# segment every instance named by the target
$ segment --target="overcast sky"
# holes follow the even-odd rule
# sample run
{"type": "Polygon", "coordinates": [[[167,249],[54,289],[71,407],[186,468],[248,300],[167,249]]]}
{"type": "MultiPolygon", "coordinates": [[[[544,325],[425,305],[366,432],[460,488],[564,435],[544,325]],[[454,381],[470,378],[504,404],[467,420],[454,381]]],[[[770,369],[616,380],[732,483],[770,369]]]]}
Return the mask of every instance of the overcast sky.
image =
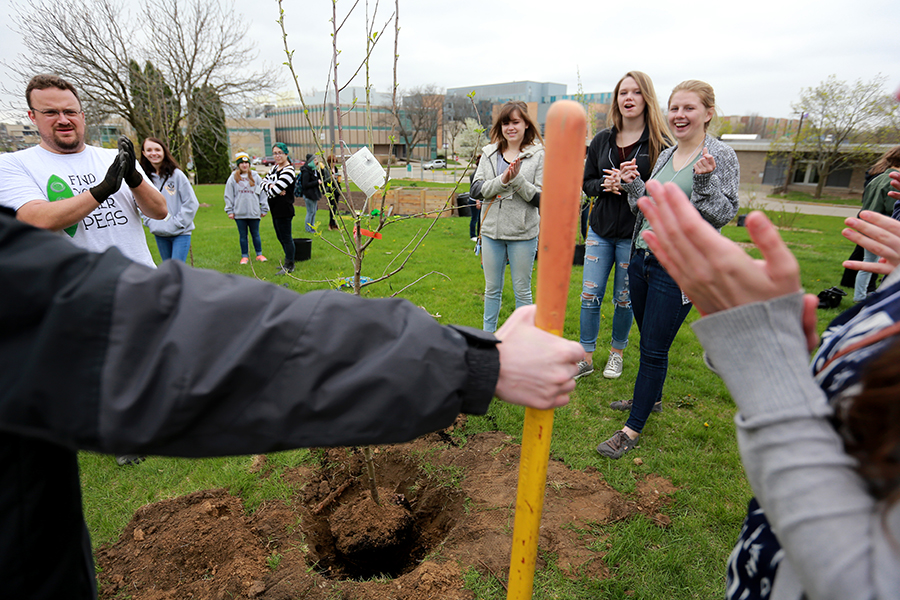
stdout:
{"type": "MultiPolygon", "coordinates": [[[[665,99],[674,85],[685,79],[703,79],[715,87],[720,114],[789,117],[802,88],[815,86],[832,74],[845,81],[870,80],[880,73],[887,77],[886,92],[900,89],[900,8],[896,0],[854,0],[840,3],[805,0],[756,0],[748,3],[646,0],[642,2],[618,3],[577,0],[517,0],[511,3],[487,0],[403,0],[400,6],[400,26],[398,76],[401,89],[430,83],[442,88],[526,80],[566,84],[570,95],[578,92],[579,78],[584,92],[609,92],[627,70],[642,70],[651,76],[661,99],[665,99]]],[[[331,0],[283,0],[289,39],[303,92],[326,88],[331,52],[331,0]]],[[[237,5],[245,17],[234,21],[250,25],[244,36],[258,46],[258,65],[265,63],[286,73],[276,0],[258,0],[237,5]]],[[[349,77],[361,61],[366,0],[362,0],[340,34],[340,78],[349,77]]],[[[378,92],[391,91],[394,31],[389,27],[374,53],[372,81],[378,92]]],[[[18,35],[5,25],[0,54],[5,60],[23,50],[18,35]]],[[[376,19],[379,30],[393,10],[393,1],[381,1],[376,19]]],[[[338,20],[342,21],[353,0],[337,0],[338,20]]],[[[3,0],[0,17],[9,15],[9,0],[3,0]]],[[[363,86],[361,76],[353,84],[363,86]]]]}

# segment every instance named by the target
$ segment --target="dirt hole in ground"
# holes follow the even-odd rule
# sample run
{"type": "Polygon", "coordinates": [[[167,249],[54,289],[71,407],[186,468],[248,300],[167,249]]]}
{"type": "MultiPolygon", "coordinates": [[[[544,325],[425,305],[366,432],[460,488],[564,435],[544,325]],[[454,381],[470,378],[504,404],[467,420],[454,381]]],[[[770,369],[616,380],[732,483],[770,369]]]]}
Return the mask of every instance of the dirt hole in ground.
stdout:
{"type": "MultiPolygon", "coordinates": [[[[470,600],[473,595],[463,587],[463,572],[472,569],[505,585],[508,573],[520,448],[505,434],[494,432],[471,436],[462,448],[450,443],[447,434],[432,434],[408,444],[378,448],[375,457],[381,507],[374,504],[366,488],[362,454],[346,449],[317,450],[318,464],[286,471],[281,478],[296,491],[289,502],[267,502],[249,515],[240,499],[222,490],[207,490],[145,506],[137,511],[117,542],[96,551],[101,598],[129,597],[135,600],[171,600],[189,598],[247,598],[270,600],[343,598],[347,600],[419,599],[470,600]]],[[[539,543],[538,570],[548,558],[570,577],[606,578],[611,574],[603,559],[607,549],[602,525],[627,518],[646,518],[661,528],[669,525],[668,517],[660,512],[675,489],[667,480],[651,474],[636,475],[636,492],[625,496],[610,488],[597,470],[574,471],[551,459],[539,543]]],[[[264,458],[250,467],[266,477],[264,458]]]]}

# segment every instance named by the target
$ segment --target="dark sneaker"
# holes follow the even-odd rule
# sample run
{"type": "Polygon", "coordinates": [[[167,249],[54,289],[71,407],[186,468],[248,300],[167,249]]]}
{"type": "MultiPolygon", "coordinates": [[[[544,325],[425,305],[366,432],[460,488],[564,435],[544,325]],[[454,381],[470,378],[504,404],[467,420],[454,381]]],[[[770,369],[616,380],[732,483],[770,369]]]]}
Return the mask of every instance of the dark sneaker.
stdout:
{"type": "Polygon", "coordinates": [[[118,466],[131,466],[136,465],[142,462],[146,457],[142,455],[121,455],[116,457],[116,462],[118,466]]]}
{"type": "MultiPolygon", "coordinates": [[[[610,408],[614,410],[627,411],[631,411],[633,400],[629,399],[630,400],[616,401],[610,403],[610,408]]],[[[661,401],[655,403],[651,411],[651,412],[656,413],[662,412],[662,406],[661,401]]]]}
{"type": "Polygon", "coordinates": [[[610,439],[600,444],[597,448],[598,453],[606,457],[613,459],[617,459],[621,457],[627,452],[634,448],[637,444],[639,437],[632,440],[624,431],[620,430],[615,433],[610,439]]]}
{"type": "Polygon", "coordinates": [[[578,372],[574,378],[576,380],[582,377],[590,374],[594,371],[592,363],[582,360],[577,363],[578,368],[578,372]]]}
{"type": "Polygon", "coordinates": [[[294,271],[294,266],[293,264],[287,265],[289,264],[284,264],[276,273],[276,275],[283,275],[291,273],[294,271]]]}

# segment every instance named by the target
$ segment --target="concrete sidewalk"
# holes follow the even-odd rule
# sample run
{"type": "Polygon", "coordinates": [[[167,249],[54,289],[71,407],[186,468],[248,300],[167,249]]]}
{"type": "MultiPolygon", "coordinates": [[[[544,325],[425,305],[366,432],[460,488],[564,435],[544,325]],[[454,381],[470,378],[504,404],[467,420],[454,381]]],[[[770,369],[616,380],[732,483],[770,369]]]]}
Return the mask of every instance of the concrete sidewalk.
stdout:
{"type": "Polygon", "coordinates": [[[766,197],[771,193],[771,186],[750,186],[739,189],[741,207],[751,205],[766,210],[780,211],[784,210],[789,213],[798,212],[805,214],[841,217],[855,217],[861,208],[861,204],[857,206],[836,205],[805,202],[788,202],[766,197]]]}

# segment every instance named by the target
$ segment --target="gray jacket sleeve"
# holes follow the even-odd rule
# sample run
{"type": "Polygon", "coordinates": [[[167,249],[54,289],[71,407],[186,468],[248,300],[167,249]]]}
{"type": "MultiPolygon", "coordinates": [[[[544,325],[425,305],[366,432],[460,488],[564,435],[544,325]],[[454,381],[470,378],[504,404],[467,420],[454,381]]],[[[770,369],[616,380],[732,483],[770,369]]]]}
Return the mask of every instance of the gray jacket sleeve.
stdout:
{"type": "Polygon", "coordinates": [[[224,192],[224,209],[226,214],[234,214],[235,210],[235,202],[236,184],[234,180],[234,175],[230,174],[226,182],[224,192]]]}
{"type": "Polygon", "coordinates": [[[802,293],[769,300],[706,316],[692,325],[717,371],[722,375],[738,407],[736,421],[741,454],[749,481],[786,554],[773,588],[772,598],[798,598],[784,593],[792,578],[798,580],[809,599],[900,598],[900,551],[895,541],[900,539],[900,503],[888,510],[868,493],[865,482],[855,469],[855,460],[844,451],[842,441],[828,419],[831,411],[825,396],[811,375],[801,322],[802,293]]]}
{"type": "Polygon", "coordinates": [[[189,268],[172,260],[157,270],[129,262],[115,248],[103,254],[86,253],[58,235],[34,229],[0,214],[0,284],[12,291],[0,296],[0,429],[69,447],[117,454],[132,453],[191,456],[244,454],[307,446],[395,443],[450,425],[460,412],[483,413],[490,402],[500,367],[495,337],[479,331],[440,325],[412,303],[395,299],[369,300],[330,290],[302,295],[254,279],[189,268]]]}

